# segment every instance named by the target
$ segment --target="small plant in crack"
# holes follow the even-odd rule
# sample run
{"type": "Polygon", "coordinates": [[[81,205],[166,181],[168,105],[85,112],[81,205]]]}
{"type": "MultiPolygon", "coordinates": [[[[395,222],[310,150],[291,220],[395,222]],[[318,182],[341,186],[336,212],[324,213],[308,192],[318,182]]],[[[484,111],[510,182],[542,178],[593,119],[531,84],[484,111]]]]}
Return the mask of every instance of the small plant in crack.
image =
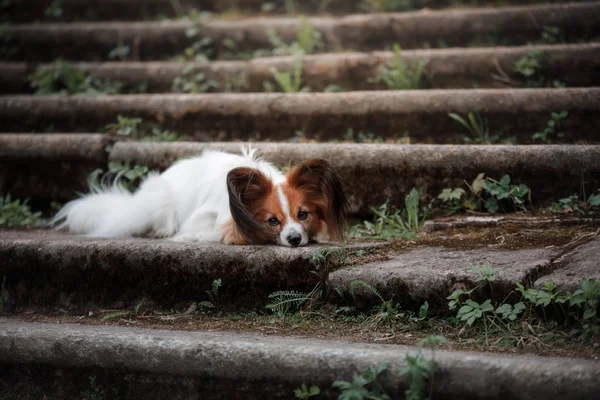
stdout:
{"type": "Polygon", "coordinates": [[[307,18],[303,17],[299,19],[300,25],[296,38],[292,43],[288,44],[279,36],[275,29],[267,29],[267,35],[273,49],[268,50],[258,50],[254,53],[254,57],[263,57],[274,56],[293,55],[299,52],[306,54],[313,54],[323,48],[324,44],[322,38],[322,34],[311,26],[307,18]]]}
{"type": "Polygon", "coordinates": [[[368,368],[360,374],[354,374],[351,381],[346,381],[340,380],[333,382],[332,387],[338,389],[340,393],[338,397],[339,400],[359,400],[363,399],[382,400],[390,400],[390,397],[385,390],[383,382],[383,374],[387,371],[389,363],[385,362],[377,366],[372,366],[368,368]]]}
{"type": "Polygon", "coordinates": [[[130,46],[121,44],[119,44],[113,48],[108,54],[108,58],[112,60],[117,59],[123,61],[127,59],[130,54],[130,46]]]}
{"type": "Polygon", "coordinates": [[[535,141],[540,141],[545,144],[551,144],[554,142],[564,138],[566,132],[561,131],[561,127],[562,123],[568,116],[568,111],[564,110],[559,112],[552,112],[550,117],[544,130],[537,132],[532,135],[532,139],[535,141]]]}
{"type": "Polygon", "coordinates": [[[449,113],[448,116],[452,119],[456,121],[465,128],[467,129],[471,136],[463,138],[467,144],[493,144],[498,143],[500,139],[500,135],[493,135],[490,133],[488,121],[486,117],[482,117],[478,112],[468,112],[466,118],[456,113],[449,113]]]}
{"type": "Polygon", "coordinates": [[[308,293],[291,290],[285,290],[273,292],[268,296],[271,302],[266,305],[266,308],[270,310],[281,318],[284,318],[287,314],[299,311],[302,306],[316,298],[320,298],[322,292],[320,283],[318,283],[311,292],[308,293]]]}
{"type": "Polygon", "coordinates": [[[393,49],[394,55],[392,62],[388,65],[382,65],[379,70],[379,74],[374,78],[369,79],[369,82],[378,83],[383,83],[391,90],[403,90],[418,89],[423,85],[424,71],[429,60],[421,59],[412,63],[406,63],[401,55],[401,50],[399,44],[394,44],[393,49]]]}
{"type": "Polygon", "coordinates": [[[5,228],[15,228],[38,227],[42,226],[44,222],[41,217],[41,212],[32,212],[27,200],[12,199],[10,194],[6,194],[5,196],[0,195],[0,227],[5,228]]]}
{"type": "Polygon", "coordinates": [[[299,399],[309,399],[320,394],[320,389],[319,387],[314,385],[310,386],[310,389],[304,382],[301,387],[295,390],[294,393],[295,397],[299,399]]]}
{"type": "Polygon", "coordinates": [[[63,15],[63,6],[64,8],[63,0],[54,0],[46,9],[44,13],[45,16],[56,20],[60,19],[63,15]]]}
{"type": "Polygon", "coordinates": [[[370,208],[375,215],[374,222],[365,221],[361,224],[353,227],[350,232],[350,236],[355,236],[366,237],[376,239],[391,240],[395,238],[403,238],[413,240],[417,239],[416,235],[423,225],[425,221],[431,214],[431,203],[419,209],[420,202],[419,193],[414,187],[409,194],[405,197],[405,210],[397,210],[389,205],[389,201],[387,201],[378,208],[370,208]]]}
{"type": "MultiPolygon", "coordinates": [[[[280,72],[274,67],[270,67],[270,72],[281,90],[285,93],[295,93],[309,91],[310,89],[306,87],[302,87],[302,74],[304,53],[300,51],[295,54],[294,61],[294,68],[292,72],[280,72]]],[[[270,82],[264,82],[265,90],[270,92],[274,91],[273,86],[270,82]]]]}
{"type": "Polygon", "coordinates": [[[205,291],[209,300],[199,302],[198,305],[200,313],[205,313],[211,310],[216,308],[218,304],[218,299],[220,290],[223,284],[222,278],[213,279],[210,290],[205,291]]]}
{"type": "Polygon", "coordinates": [[[137,135],[139,127],[143,121],[141,118],[137,118],[125,117],[121,115],[117,115],[117,122],[106,125],[105,129],[105,133],[112,135],[134,137],[137,135]]]}
{"type": "Polygon", "coordinates": [[[183,68],[181,75],[173,79],[172,88],[172,92],[189,93],[204,93],[213,91],[219,88],[219,83],[211,79],[207,79],[206,75],[202,72],[196,72],[193,65],[188,65],[183,68]]]}
{"type": "Polygon", "coordinates": [[[52,67],[43,67],[30,74],[28,78],[31,88],[34,89],[36,95],[45,95],[58,94],[69,95],[78,94],[94,96],[116,94],[120,93],[122,87],[121,83],[111,81],[96,77],[82,70],[78,70],[72,67],[70,63],[63,60],[57,60],[52,67]]]}
{"type": "Polygon", "coordinates": [[[399,371],[399,375],[406,375],[409,379],[409,387],[405,392],[405,400],[427,400],[433,398],[433,390],[435,383],[435,376],[440,366],[435,359],[435,349],[441,344],[449,342],[445,337],[437,335],[431,335],[419,341],[418,346],[417,354],[413,355],[409,354],[405,356],[406,365],[399,371]],[[432,358],[427,358],[423,353],[423,347],[431,347],[432,351],[432,358]]]}
{"type": "Polygon", "coordinates": [[[600,191],[586,198],[584,193],[583,199],[576,194],[558,200],[558,202],[553,203],[550,210],[555,213],[576,213],[582,215],[586,215],[593,214],[600,206],[600,191]]]}
{"type": "Polygon", "coordinates": [[[363,0],[363,8],[368,11],[383,12],[403,11],[407,11],[414,10],[416,7],[415,0],[363,0]]]}

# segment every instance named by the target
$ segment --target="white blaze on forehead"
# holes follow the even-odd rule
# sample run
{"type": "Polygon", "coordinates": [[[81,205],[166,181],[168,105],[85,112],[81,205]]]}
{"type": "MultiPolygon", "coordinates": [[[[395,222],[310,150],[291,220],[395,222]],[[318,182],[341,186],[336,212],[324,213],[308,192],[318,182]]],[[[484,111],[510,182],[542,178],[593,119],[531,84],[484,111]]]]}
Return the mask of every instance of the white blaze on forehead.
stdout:
{"type": "Polygon", "coordinates": [[[285,195],[282,189],[281,185],[276,185],[277,189],[278,197],[282,210],[287,220],[290,221],[290,212],[289,201],[285,195]]]}

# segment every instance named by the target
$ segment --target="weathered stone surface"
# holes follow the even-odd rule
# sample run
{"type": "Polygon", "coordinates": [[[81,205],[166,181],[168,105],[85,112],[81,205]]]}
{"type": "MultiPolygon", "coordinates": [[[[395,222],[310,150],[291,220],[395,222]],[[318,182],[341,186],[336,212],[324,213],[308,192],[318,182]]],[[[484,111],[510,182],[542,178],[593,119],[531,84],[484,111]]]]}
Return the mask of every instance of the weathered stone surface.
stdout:
{"type": "MultiPolygon", "coordinates": [[[[504,87],[508,85],[518,87],[523,84],[522,78],[515,70],[514,65],[522,57],[534,51],[543,51],[542,62],[545,81],[561,80],[567,87],[592,86],[600,81],[600,69],[598,63],[600,43],[555,45],[479,48],[408,50],[401,52],[403,62],[410,64],[423,60],[427,61],[424,78],[424,87],[447,88],[469,88],[476,84],[480,87],[504,87]]],[[[72,63],[72,68],[85,71],[102,78],[122,83],[124,91],[134,90],[142,84],[146,84],[149,92],[172,92],[173,80],[182,75],[184,68],[193,67],[194,72],[204,74],[206,80],[215,80],[220,86],[212,91],[259,92],[264,91],[264,81],[274,81],[270,68],[275,68],[279,71],[293,71],[295,62],[294,57],[271,57],[254,59],[247,61],[217,61],[209,63],[138,62],[72,63]]],[[[387,89],[384,83],[373,81],[382,65],[392,62],[393,52],[354,53],[345,52],[304,56],[302,75],[302,84],[315,92],[322,92],[328,85],[335,84],[346,90],[366,90],[387,89]]],[[[31,91],[26,77],[36,69],[55,69],[55,64],[0,63],[0,93],[15,93],[31,91]]]]}
{"type": "MultiPolygon", "coordinates": [[[[153,388],[164,389],[165,381],[172,383],[171,398],[248,398],[252,399],[275,398],[291,398],[293,391],[303,383],[320,386],[324,391],[336,379],[351,380],[352,374],[386,361],[390,362],[390,371],[405,366],[405,354],[415,354],[415,349],[402,346],[363,344],[334,341],[312,340],[245,334],[164,331],[133,328],[56,324],[25,323],[0,318],[0,379],[10,383],[12,391],[24,378],[36,381],[51,391],[63,387],[75,386],[72,371],[109,373],[111,389],[126,386],[133,399],[157,398],[153,388]],[[37,365],[72,373],[55,374],[49,382],[44,382],[37,365]],[[29,365],[37,372],[28,377],[21,371],[11,374],[12,370],[29,365]]],[[[518,357],[464,352],[437,351],[434,356],[439,365],[434,384],[434,398],[495,400],[538,399],[550,400],[595,399],[600,391],[600,365],[596,362],[578,359],[525,356],[518,357]]],[[[407,380],[389,372],[384,375],[385,386],[394,399],[399,397],[407,387],[407,380]]],[[[432,357],[431,352],[425,351],[426,357],[432,357]]],[[[85,384],[88,379],[79,379],[85,384]]]]}
{"type": "Polygon", "coordinates": [[[0,139],[0,194],[9,193],[15,198],[33,197],[38,200],[51,201],[64,201],[74,198],[77,193],[87,190],[87,180],[88,174],[98,168],[106,168],[108,157],[105,147],[115,141],[108,136],[91,134],[79,135],[63,135],[59,134],[41,135],[1,134],[0,139]]]}
{"type": "MultiPolygon", "coordinates": [[[[185,13],[195,10],[216,12],[241,11],[248,13],[265,13],[263,6],[264,0],[178,0],[176,4],[168,0],[62,0],[62,11],[61,20],[120,20],[153,19],[158,16],[179,17],[178,13],[185,13]]],[[[293,9],[290,9],[285,0],[273,0],[268,2],[273,8],[270,13],[284,14],[295,13],[303,14],[312,13],[340,14],[352,12],[363,12],[368,11],[363,2],[354,0],[332,0],[325,3],[321,0],[301,0],[293,3],[293,9]]],[[[7,12],[12,13],[10,21],[29,21],[39,19],[49,19],[45,12],[54,0],[12,0],[5,8],[7,12]]],[[[453,3],[449,0],[413,0],[410,4],[411,8],[441,8],[453,3]]],[[[542,0],[505,0],[504,4],[517,4],[543,2],[542,0]]]]}
{"type": "MultiPolygon", "coordinates": [[[[586,177],[586,185],[591,190],[600,187],[600,166],[595,162],[600,156],[600,146],[479,146],[326,144],[252,143],[263,157],[279,166],[287,166],[311,158],[325,158],[331,162],[346,183],[353,213],[366,214],[371,206],[378,205],[389,199],[394,204],[403,204],[404,197],[414,186],[418,189],[423,200],[428,201],[438,195],[444,187],[463,187],[463,180],[471,181],[480,171],[496,179],[508,173],[514,182],[523,183],[531,188],[534,208],[579,191],[582,170],[586,177]]],[[[240,153],[241,143],[204,143],[182,142],[174,143],[118,142],[113,145],[109,160],[103,144],[111,142],[109,137],[97,135],[16,134],[12,135],[0,135],[0,162],[7,166],[0,174],[1,189],[16,196],[58,200],[74,199],[76,192],[85,192],[87,176],[96,168],[106,168],[107,161],[129,161],[134,165],[145,165],[152,169],[164,170],[177,159],[201,154],[204,149],[216,149],[236,153],[240,153]]]]}
{"type": "MultiPolygon", "coordinates": [[[[600,146],[499,146],[400,145],[331,144],[253,143],[265,159],[283,167],[311,158],[324,158],[330,161],[346,183],[353,213],[367,213],[370,206],[376,206],[389,199],[394,204],[402,205],[406,196],[414,186],[419,190],[422,200],[428,201],[438,195],[446,187],[464,187],[463,180],[472,181],[481,171],[498,180],[503,174],[509,174],[513,182],[524,183],[530,187],[534,206],[579,192],[582,170],[586,177],[586,185],[591,191],[600,188],[600,166],[596,161],[600,156],[600,146]]],[[[110,160],[127,160],[153,168],[164,169],[180,158],[201,154],[207,148],[235,152],[240,152],[241,143],[150,143],[120,142],[114,145],[110,160]]]]}
{"type": "Polygon", "coordinates": [[[236,246],[187,244],[155,239],[93,239],[49,231],[0,231],[0,276],[5,277],[4,290],[7,295],[3,302],[6,311],[17,311],[32,306],[51,308],[57,307],[76,310],[94,309],[98,307],[128,307],[143,299],[155,304],[166,307],[187,302],[208,300],[206,293],[214,279],[222,279],[223,286],[219,291],[219,300],[223,307],[233,306],[250,307],[266,303],[272,291],[290,289],[310,291],[320,279],[319,275],[326,276],[325,266],[312,262],[312,256],[324,245],[315,245],[299,248],[286,248],[279,246],[236,246]]]}
{"type": "MultiPolygon", "coordinates": [[[[456,289],[469,289],[475,286],[476,271],[469,270],[474,266],[487,265],[499,270],[492,284],[493,292],[486,284],[481,287],[487,298],[493,297],[496,301],[502,301],[514,288],[514,282],[527,283],[537,277],[540,271],[550,266],[552,260],[560,254],[557,249],[543,249],[501,250],[489,248],[470,250],[448,249],[431,247],[411,250],[405,253],[396,254],[391,260],[343,268],[333,272],[329,276],[330,285],[341,287],[346,293],[350,292],[352,282],[359,280],[365,282],[378,290],[385,299],[394,299],[402,304],[420,304],[426,301],[437,310],[447,310],[447,297],[456,289]]],[[[354,289],[357,297],[373,301],[378,301],[374,292],[360,285],[354,289]]]]}
{"type": "Polygon", "coordinates": [[[540,287],[546,282],[550,282],[556,284],[561,290],[575,291],[578,287],[582,279],[590,278],[600,282],[600,237],[596,237],[595,239],[585,244],[578,247],[568,254],[557,260],[554,267],[558,269],[551,273],[542,277],[535,282],[535,287],[540,287]]]}
{"type": "Polygon", "coordinates": [[[495,227],[500,226],[515,226],[523,229],[534,228],[550,228],[560,226],[567,226],[600,225],[600,219],[596,218],[577,217],[537,216],[515,215],[488,215],[466,216],[462,216],[449,217],[426,221],[422,229],[423,232],[431,232],[445,230],[467,228],[495,227]]]}
{"type": "Polygon", "coordinates": [[[598,142],[600,103],[600,88],[568,88],[564,89],[471,89],[408,91],[360,91],[341,93],[247,93],[123,95],[97,97],[77,96],[0,96],[0,113],[3,117],[4,130],[23,132],[29,130],[42,131],[49,125],[62,132],[90,132],[115,121],[118,115],[137,116],[148,122],[158,121],[165,127],[203,141],[228,140],[297,140],[297,132],[302,131],[303,137],[320,140],[343,140],[351,127],[356,134],[360,131],[370,132],[384,139],[392,139],[407,133],[411,141],[419,143],[463,143],[468,133],[464,127],[447,116],[450,111],[465,115],[470,112],[478,112],[488,119],[489,126],[500,126],[520,143],[531,143],[533,133],[546,127],[550,114],[558,110],[568,111],[569,117],[561,121],[561,128],[565,134],[564,141],[571,142],[585,141],[598,142]]]}
{"type": "MultiPolygon", "coordinates": [[[[404,49],[430,47],[442,41],[446,46],[465,46],[470,43],[484,42],[491,35],[511,44],[522,44],[539,39],[543,25],[559,27],[565,34],[565,40],[572,41],[596,36],[600,29],[600,11],[595,2],[581,3],[538,5],[517,7],[489,8],[399,13],[382,13],[366,15],[353,15],[339,18],[319,17],[310,18],[309,23],[322,34],[326,51],[341,48],[348,50],[372,50],[399,43],[404,49]]],[[[117,43],[130,45],[134,59],[156,59],[178,54],[200,37],[211,37],[215,46],[217,58],[231,53],[222,43],[225,38],[237,43],[236,51],[251,51],[261,48],[273,48],[266,33],[269,28],[274,28],[286,43],[296,40],[301,23],[298,18],[273,18],[259,17],[239,20],[210,20],[199,24],[191,21],[135,22],[9,25],[5,30],[19,47],[15,58],[35,61],[50,61],[56,58],[98,60],[105,59],[117,43]],[[186,37],[186,29],[200,25],[197,37],[186,37]]]]}

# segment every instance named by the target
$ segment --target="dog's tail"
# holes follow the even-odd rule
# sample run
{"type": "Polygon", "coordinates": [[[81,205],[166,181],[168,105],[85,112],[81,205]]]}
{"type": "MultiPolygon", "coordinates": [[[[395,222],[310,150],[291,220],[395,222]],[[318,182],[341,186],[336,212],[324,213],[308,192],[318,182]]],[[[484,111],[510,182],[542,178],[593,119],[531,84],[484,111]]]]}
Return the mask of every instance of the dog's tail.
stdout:
{"type": "Polygon", "coordinates": [[[173,196],[168,183],[158,175],[151,174],[134,194],[117,184],[110,187],[97,188],[91,193],[64,205],[51,222],[52,225],[60,222],[57,228],[68,228],[71,232],[96,237],[121,237],[142,234],[151,230],[159,231],[159,236],[168,236],[174,233],[176,226],[174,211],[173,196]]]}

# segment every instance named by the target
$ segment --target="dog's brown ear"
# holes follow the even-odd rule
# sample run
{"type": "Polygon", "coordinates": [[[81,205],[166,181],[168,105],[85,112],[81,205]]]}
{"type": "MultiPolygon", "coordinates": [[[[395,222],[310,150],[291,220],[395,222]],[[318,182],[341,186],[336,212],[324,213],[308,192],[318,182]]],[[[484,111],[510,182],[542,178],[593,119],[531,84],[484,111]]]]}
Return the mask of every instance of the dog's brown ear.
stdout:
{"type": "Polygon", "coordinates": [[[341,179],[339,176],[327,161],[323,159],[312,159],[298,164],[292,168],[288,175],[288,182],[291,186],[301,190],[308,195],[310,199],[314,201],[327,224],[329,237],[334,240],[341,240],[345,237],[346,223],[346,217],[349,207],[341,179]]]}
{"type": "Polygon", "coordinates": [[[262,225],[257,222],[253,216],[252,207],[267,197],[272,189],[272,184],[269,178],[259,171],[255,169],[244,167],[240,167],[230,171],[227,176],[227,185],[229,197],[229,203],[231,214],[237,229],[242,234],[247,238],[249,243],[262,244],[271,242],[272,238],[269,231],[262,225]]]}

